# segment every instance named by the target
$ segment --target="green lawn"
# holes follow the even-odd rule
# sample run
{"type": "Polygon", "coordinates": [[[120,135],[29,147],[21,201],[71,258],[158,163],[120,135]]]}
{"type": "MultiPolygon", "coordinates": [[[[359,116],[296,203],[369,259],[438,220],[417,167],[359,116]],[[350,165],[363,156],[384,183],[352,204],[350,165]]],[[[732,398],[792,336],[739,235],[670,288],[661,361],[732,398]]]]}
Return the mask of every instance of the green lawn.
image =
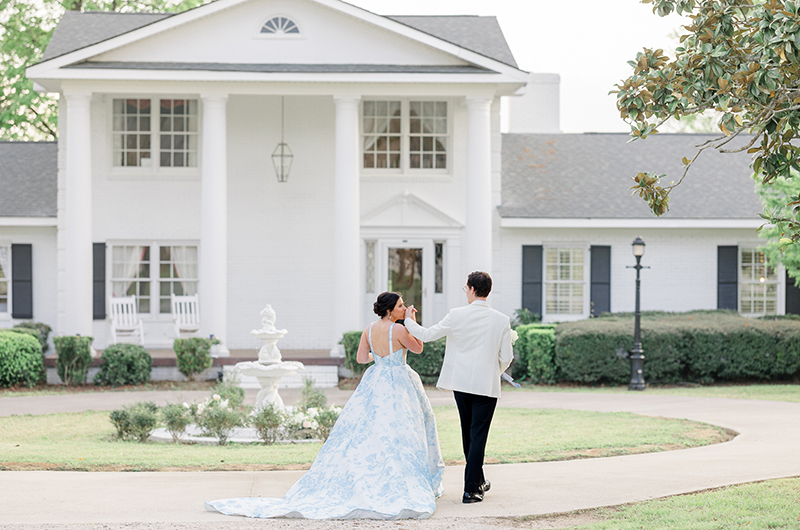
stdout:
{"type": "MultiPolygon", "coordinates": [[[[800,529],[800,477],[796,477],[727,487],[695,494],[676,496],[617,507],[585,511],[580,514],[599,521],[592,523],[568,527],[577,530],[676,530],[725,530],[733,528],[761,529],[800,529]]],[[[520,522],[524,521],[553,519],[546,517],[514,518],[520,522]]]]}
{"type": "MultiPolygon", "coordinates": [[[[83,469],[87,470],[228,469],[268,469],[276,467],[307,467],[317,454],[320,444],[238,445],[216,446],[123,442],[113,440],[114,429],[108,418],[108,412],[91,412],[80,413],[0,417],[0,469],[83,469]]],[[[720,428],[684,420],[645,417],[627,413],[602,413],[558,410],[510,409],[497,409],[487,448],[487,462],[496,463],[548,461],[671,450],[725,441],[730,437],[720,428]]],[[[448,464],[463,460],[456,407],[435,407],[443,456],[448,464]]]]}
{"type": "MultiPolygon", "coordinates": [[[[649,385],[643,392],[648,395],[675,395],[695,397],[704,397],[769,400],[795,402],[800,402],[800,384],[788,384],[717,385],[709,386],[667,386],[649,385]]],[[[556,392],[586,392],[609,393],[629,393],[627,386],[611,387],[528,385],[524,385],[518,390],[506,385],[502,388],[504,392],[525,391],[556,392]]]]}

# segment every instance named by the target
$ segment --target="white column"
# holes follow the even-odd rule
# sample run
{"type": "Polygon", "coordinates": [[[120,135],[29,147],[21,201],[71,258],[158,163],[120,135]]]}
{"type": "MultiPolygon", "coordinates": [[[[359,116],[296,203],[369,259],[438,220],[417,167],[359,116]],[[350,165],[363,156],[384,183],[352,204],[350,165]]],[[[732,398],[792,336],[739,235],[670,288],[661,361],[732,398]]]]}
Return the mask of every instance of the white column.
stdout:
{"type": "Polygon", "coordinates": [[[359,156],[359,138],[358,109],[360,96],[334,96],[335,108],[335,159],[334,182],[334,250],[333,260],[334,306],[334,350],[343,332],[360,330],[362,308],[360,302],[362,298],[360,249],[359,156]]]}
{"type": "Polygon", "coordinates": [[[64,284],[65,302],[64,328],[59,330],[60,334],[67,335],[79,334],[86,336],[92,336],[92,299],[93,293],[92,222],[91,129],[91,93],[65,93],[67,112],[65,211],[64,218],[65,242],[64,284]]]}
{"type": "Polygon", "coordinates": [[[493,97],[467,97],[466,102],[468,110],[467,159],[467,201],[465,254],[464,273],[481,270],[492,274],[492,219],[491,156],[491,106],[493,97]]]}
{"type": "Polygon", "coordinates": [[[227,94],[201,94],[203,107],[201,140],[202,144],[201,217],[201,236],[199,254],[199,290],[200,316],[203,335],[207,337],[212,334],[223,342],[217,354],[224,355],[228,353],[226,346],[227,334],[227,133],[226,103],[228,98],[227,94]]]}

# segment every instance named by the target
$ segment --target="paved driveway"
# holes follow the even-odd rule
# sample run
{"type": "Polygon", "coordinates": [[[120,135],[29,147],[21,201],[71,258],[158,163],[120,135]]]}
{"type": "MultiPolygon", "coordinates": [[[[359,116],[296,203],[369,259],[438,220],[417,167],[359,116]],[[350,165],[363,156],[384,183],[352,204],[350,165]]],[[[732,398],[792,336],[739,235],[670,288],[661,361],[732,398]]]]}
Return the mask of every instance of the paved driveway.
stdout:
{"type": "MultiPolygon", "coordinates": [[[[401,523],[409,528],[466,528],[466,516],[472,528],[491,527],[486,517],[549,514],[626,503],[739,483],[800,475],[800,403],[649,395],[645,392],[627,394],[507,392],[500,402],[502,407],[553,408],[607,412],[632,412],[638,414],[695,420],[725,427],[741,434],[728,443],[684,450],[628,456],[558,462],[492,465],[486,470],[493,487],[483,503],[468,506],[460,503],[463,467],[448,467],[445,476],[446,495],[437,502],[437,511],[429,521],[401,523]]],[[[134,528],[122,523],[143,523],[135,528],[182,528],[228,528],[243,528],[258,523],[207,512],[202,507],[203,500],[241,496],[280,497],[303,473],[298,471],[265,472],[156,472],[150,473],[0,472],[4,500],[0,515],[0,524],[16,524],[7,528],[45,528],[42,523],[114,523],[106,528],[134,528]]],[[[158,402],[205,398],[208,392],[190,393],[119,393],[114,394],[0,398],[0,415],[93,409],[110,410],[126,402],[148,399],[158,402]]],[[[318,523],[283,521],[261,521],[261,528],[349,528],[352,523],[318,523]]],[[[433,405],[453,404],[451,394],[434,390],[428,392],[433,405]]],[[[351,393],[334,389],[327,392],[332,402],[343,403],[351,393]]],[[[286,402],[296,399],[292,391],[281,391],[286,402]]],[[[394,527],[387,523],[368,523],[368,527],[394,527]]]]}

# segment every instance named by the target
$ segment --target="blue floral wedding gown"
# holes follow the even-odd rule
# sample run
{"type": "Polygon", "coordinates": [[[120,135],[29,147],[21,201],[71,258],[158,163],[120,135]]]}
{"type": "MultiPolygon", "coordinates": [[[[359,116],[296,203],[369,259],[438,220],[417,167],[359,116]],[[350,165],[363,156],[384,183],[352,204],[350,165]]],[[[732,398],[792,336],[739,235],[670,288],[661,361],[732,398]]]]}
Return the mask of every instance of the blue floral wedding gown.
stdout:
{"type": "MultiPolygon", "coordinates": [[[[367,335],[375,364],[366,370],[359,385],[343,409],[335,425],[308,472],[290,488],[283,498],[236,498],[206,502],[206,509],[224,514],[262,518],[283,517],[317,519],[350,519],[354,518],[389,519],[428,518],[435,510],[435,499],[442,495],[444,466],[441,456],[434,415],[418,375],[405,363],[405,350],[401,348],[384,357],[376,355],[372,346],[372,323],[367,335]]],[[[389,331],[389,348],[392,344],[392,325],[389,331]]]]}

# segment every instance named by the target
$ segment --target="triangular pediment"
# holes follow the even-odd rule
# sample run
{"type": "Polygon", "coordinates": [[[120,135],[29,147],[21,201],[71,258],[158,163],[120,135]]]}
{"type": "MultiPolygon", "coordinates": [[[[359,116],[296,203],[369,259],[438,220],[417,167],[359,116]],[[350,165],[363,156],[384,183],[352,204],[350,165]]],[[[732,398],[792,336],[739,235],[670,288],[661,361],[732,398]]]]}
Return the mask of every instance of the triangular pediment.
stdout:
{"type": "Polygon", "coordinates": [[[459,228],[463,225],[433,206],[414,195],[407,192],[392,198],[361,217],[361,227],[384,227],[453,228],[459,228]]]}
{"type": "Polygon", "coordinates": [[[92,57],[90,61],[130,62],[282,64],[381,64],[404,65],[464,65],[468,63],[452,55],[394,33],[312,0],[248,0],[207,16],[150,36],[139,41],[92,57]]]}

